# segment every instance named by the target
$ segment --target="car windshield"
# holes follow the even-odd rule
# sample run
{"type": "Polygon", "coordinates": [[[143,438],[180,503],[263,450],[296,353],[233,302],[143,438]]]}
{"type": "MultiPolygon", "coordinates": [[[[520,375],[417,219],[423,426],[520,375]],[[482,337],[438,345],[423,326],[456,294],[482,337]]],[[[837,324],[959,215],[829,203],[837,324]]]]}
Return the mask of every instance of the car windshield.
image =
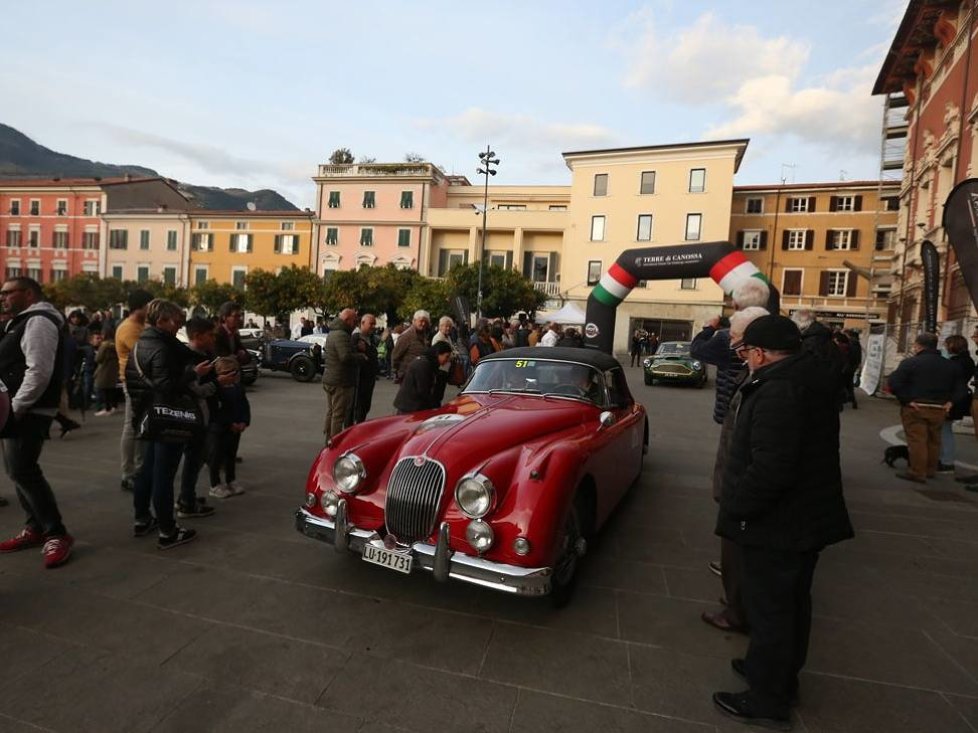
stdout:
{"type": "Polygon", "coordinates": [[[479,364],[462,393],[491,393],[500,392],[569,397],[587,401],[599,406],[606,405],[605,381],[601,373],[594,368],[583,364],[542,359],[495,359],[479,364]]]}
{"type": "Polygon", "coordinates": [[[324,345],[326,340],[326,336],[321,334],[310,334],[301,337],[298,340],[302,342],[315,344],[320,346],[324,345]]]}
{"type": "Polygon", "coordinates": [[[655,353],[656,356],[688,356],[690,352],[690,344],[687,342],[666,342],[661,344],[655,353]]]}

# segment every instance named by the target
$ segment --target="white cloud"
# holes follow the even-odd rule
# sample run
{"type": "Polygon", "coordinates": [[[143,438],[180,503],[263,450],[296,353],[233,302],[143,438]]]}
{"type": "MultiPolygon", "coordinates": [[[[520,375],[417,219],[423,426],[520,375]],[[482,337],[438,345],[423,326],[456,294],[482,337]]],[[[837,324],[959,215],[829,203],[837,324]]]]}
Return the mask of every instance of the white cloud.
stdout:
{"type": "Polygon", "coordinates": [[[808,43],[784,36],[766,37],[755,26],[726,24],[711,13],[704,13],[689,26],[667,34],[659,33],[651,12],[641,10],[628,20],[627,30],[619,31],[615,43],[628,62],[622,82],[627,87],[649,91],[671,102],[700,107],[712,106],[722,109],[722,120],[709,126],[704,135],[708,138],[747,137],[762,135],[790,137],[822,147],[864,154],[871,149],[879,135],[880,101],[870,96],[876,66],[842,67],[821,78],[803,81],[810,50],[808,43]]]}
{"type": "Polygon", "coordinates": [[[618,135],[606,127],[588,123],[561,123],[545,122],[527,115],[498,113],[475,107],[471,107],[456,115],[442,118],[416,120],[415,124],[420,128],[456,136],[467,142],[485,144],[488,140],[495,146],[515,150],[566,150],[608,146],[619,140],[618,135]]]}
{"type": "Polygon", "coordinates": [[[808,59],[809,45],[786,37],[764,38],[756,27],[741,25],[726,25],[711,13],[704,13],[690,26],[665,35],[659,33],[652,13],[645,9],[632,15],[621,29],[614,43],[625,55],[629,65],[624,80],[625,87],[653,90],[681,103],[698,104],[734,93],[744,80],[772,74],[796,75],[808,59]]]}

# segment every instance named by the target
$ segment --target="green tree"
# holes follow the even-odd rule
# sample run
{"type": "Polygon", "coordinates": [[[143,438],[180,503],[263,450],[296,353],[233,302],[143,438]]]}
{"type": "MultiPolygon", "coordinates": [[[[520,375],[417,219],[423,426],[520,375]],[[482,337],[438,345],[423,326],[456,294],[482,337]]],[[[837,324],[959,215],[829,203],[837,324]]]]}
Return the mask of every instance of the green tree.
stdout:
{"type": "MultiPolygon", "coordinates": [[[[421,277],[419,276],[405,296],[401,304],[400,312],[400,320],[408,321],[416,310],[425,310],[429,312],[435,322],[443,315],[451,315],[454,319],[456,316],[450,305],[450,299],[453,293],[450,285],[447,281],[421,277]]],[[[388,319],[388,324],[392,325],[397,321],[388,319]]]]}
{"type": "Polygon", "coordinates": [[[45,296],[52,304],[61,309],[77,306],[90,310],[95,310],[109,308],[126,301],[126,290],[122,282],[114,278],[99,278],[96,274],[80,273],[70,278],[54,283],[44,285],[45,296]]]}
{"type": "MultiPolygon", "coordinates": [[[[532,283],[515,270],[493,265],[488,265],[483,267],[483,294],[482,311],[484,316],[490,318],[500,317],[509,318],[519,311],[534,312],[546,302],[546,295],[534,287],[532,283]]],[[[447,280],[452,293],[463,296],[469,302],[471,309],[475,311],[478,299],[478,279],[479,267],[477,262],[465,265],[457,265],[449,272],[447,280]]]]}
{"type": "Polygon", "coordinates": [[[324,313],[337,313],[347,307],[359,307],[366,297],[368,289],[367,278],[365,270],[340,270],[333,272],[325,283],[323,294],[322,305],[324,313]]]}
{"type": "Polygon", "coordinates": [[[249,298],[249,308],[263,317],[274,317],[281,322],[288,320],[288,314],[298,309],[319,306],[323,298],[323,281],[314,273],[307,269],[293,265],[276,273],[260,270],[251,271],[246,278],[249,298]]]}
{"type": "Polygon", "coordinates": [[[402,309],[404,298],[418,280],[424,279],[415,270],[399,269],[392,264],[381,267],[361,267],[360,272],[365,279],[366,293],[357,307],[363,312],[370,312],[376,315],[386,315],[388,323],[394,323],[402,309]]]}
{"type": "Polygon", "coordinates": [[[211,314],[215,314],[222,304],[229,301],[235,302],[245,306],[247,302],[244,292],[227,283],[219,283],[212,278],[192,287],[188,294],[190,304],[204,309],[211,314]]]}
{"type": "Polygon", "coordinates": [[[139,284],[133,284],[133,287],[138,287],[143,289],[150,293],[154,298],[159,298],[171,301],[184,308],[188,307],[192,301],[188,290],[174,285],[169,285],[157,280],[150,280],[139,284]]]}
{"type": "Polygon", "coordinates": [[[333,151],[329,158],[329,162],[334,165],[345,164],[351,164],[354,162],[354,158],[353,154],[349,148],[343,147],[333,151]]]}

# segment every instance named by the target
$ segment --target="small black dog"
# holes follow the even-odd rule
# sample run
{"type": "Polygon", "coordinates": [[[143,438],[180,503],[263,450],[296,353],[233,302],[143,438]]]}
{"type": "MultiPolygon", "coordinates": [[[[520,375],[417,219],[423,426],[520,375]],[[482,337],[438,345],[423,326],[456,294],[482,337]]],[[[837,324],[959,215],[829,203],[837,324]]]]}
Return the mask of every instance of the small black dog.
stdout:
{"type": "Polygon", "coordinates": [[[883,461],[890,467],[893,468],[896,461],[901,459],[909,463],[909,456],[908,447],[905,445],[892,445],[885,448],[883,461]]]}

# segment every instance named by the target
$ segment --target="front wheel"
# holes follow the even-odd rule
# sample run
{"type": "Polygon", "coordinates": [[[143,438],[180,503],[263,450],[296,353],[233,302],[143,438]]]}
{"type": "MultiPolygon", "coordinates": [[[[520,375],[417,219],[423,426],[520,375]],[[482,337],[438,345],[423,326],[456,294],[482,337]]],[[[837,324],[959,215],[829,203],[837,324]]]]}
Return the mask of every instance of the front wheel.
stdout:
{"type": "Polygon", "coordinates": [[[315,378],[316,372],[315,364],[312,358],[304,355],[296,356],[290,363],[289,370],[292,376],[296,381],[303,382],[310,382],[315,378]]]}
{"type": "Polygon", "coordinates": [[[556,608],[561,608],[567,605],[571,600],[578,578],[577,571],[585,545],[582,527],[582,509],[580,505],[580,494],[578,494],[568,514],[560,546],[561,550],[553,570],[553,578],[550,598],[552,605],[556,608]]]}

